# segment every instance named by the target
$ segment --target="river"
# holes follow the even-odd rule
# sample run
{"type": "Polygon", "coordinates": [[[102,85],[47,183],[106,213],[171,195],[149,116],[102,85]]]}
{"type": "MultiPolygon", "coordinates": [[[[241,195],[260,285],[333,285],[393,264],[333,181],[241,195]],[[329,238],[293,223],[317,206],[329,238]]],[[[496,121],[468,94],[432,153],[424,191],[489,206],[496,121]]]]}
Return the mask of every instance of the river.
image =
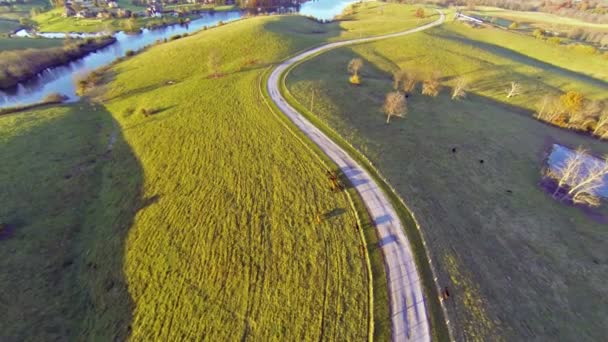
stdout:
{"type": "MultiPolygon", "coordinates": [[[[117,59],[124,56],[128,50],[137,51],[155,42],[175,35],[199,31],[205,26],[209,27],[217,25],[220,21],[226,23],[243,18],[244,12],[239,11],[205,13],[199,18],[192,20],[186,25],[173,25],[156,29],[144,29],[140,34],[127,34],[123,32],[119,32],[114,35],[117,40],[114,44],[90,54],[80,59],[59,67],[49,68],[30,80],[22,83],[10,91],[0,91],[0,108],[29,104],[39,102],[50,93],[60,93],[66,95],[70,101],[76,101],[78,97],[75,92],[74,78],[111,63],[117,59]]],[[[324,20],[329,20],[344,10],[347,6],[356,1],[350,0],[318,0],[304,3],[300,6],[300,14],[324,20]]],[[[46,37],[59,37],[64,35],[53,33],[47,33],[46,37]]]]}

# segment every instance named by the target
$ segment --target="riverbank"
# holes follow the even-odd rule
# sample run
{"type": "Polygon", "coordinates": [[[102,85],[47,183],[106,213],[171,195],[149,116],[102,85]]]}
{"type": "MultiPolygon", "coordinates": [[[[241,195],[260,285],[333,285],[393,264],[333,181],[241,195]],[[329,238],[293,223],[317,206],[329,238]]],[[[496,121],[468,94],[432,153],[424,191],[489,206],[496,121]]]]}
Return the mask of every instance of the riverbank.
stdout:
{"type": "Polygon", "coordinates": [[[111,37],[101,37],[99,38],[90,38],[77,41],[61,47],[56,47],[40,49],[29,49],[18,51],[10,51],[0,52],[0,89],[5,90],[14,87],[20,83],[28,80],[44,70],[50,68],[59,66],[70,62],[80,58],[92,52],[105,47],[115,42],[117,38],[111,37]]]}

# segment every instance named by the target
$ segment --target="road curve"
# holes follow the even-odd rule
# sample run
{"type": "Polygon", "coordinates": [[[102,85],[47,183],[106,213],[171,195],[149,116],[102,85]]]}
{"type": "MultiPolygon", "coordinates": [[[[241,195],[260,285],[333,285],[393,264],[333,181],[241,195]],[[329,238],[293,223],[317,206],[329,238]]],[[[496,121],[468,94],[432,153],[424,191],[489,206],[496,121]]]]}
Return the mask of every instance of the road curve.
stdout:
{"type": "Polygon", "coordinates": [[[292,65],[310,56],[336,48],[348,45],[401,36],[425,30],[443,23],[446,17],[439,9],[440,18],[434,22],[409,30],[380,36],[356,39],[326,44],[306,51],[283,62],[275,68],[268,79],[267,88],[272,100],[290,120],[334,161],[356,189],[363,201],[376,226],[381,247],[385,257],[385,267],[388,279],[393,341],[431,341],[429,319],[425,304],[425,299],[420,278],[409,242],[404,232],[404,228],[388,198],[367,171],[321,131],[287,103],[279,90],[282,75],[292,65]]]}

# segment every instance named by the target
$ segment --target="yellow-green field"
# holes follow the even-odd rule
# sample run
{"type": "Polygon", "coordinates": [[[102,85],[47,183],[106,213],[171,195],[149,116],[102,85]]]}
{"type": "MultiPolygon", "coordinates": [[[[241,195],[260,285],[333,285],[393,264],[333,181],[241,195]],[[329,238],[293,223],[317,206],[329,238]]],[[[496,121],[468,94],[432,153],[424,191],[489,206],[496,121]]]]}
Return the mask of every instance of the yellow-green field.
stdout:
{"type": "Polygon", "coordinates": [[[604,29],[608,30],[608,24],[602,24],[586,22],[575,18],[570,18],[544,12],[516,11],[506,9],[482,6],[477,6],[473,12],[481,15],[494,16],[516,21],[537,24],[537,23],[544,24],[549,24],[580,27],[585,27],[597,29],[604,29]]]}
{"type": "Polygon", "coordinates": [[[596,57],[569,50],[561,53],[546,49],[544,41],[494,29],[471,29],[459,23],[447,23],[439,27],[418,34],[334,50],[308,60],[291,71],[286,80],[287,89],[300,104],[309,108],[311,93],[315,94],[313,113],[367,156],[408,204],[419,221],[438,274],[438,285],[449,287],[451,295],[446,304],[458,340],[601,340],[605,334],[608,317],[608,293],[604,284],[608,281],[606,269],[608,235],[606,229],[608,207],[589,212],[554,201],[539,185],[545,154],[552,143],[587,147],[599,156],[608,153],[607,142],[539,122],[532,117],[539,96],[571,90],[580,91],[589,98],[606,99],[608,92],[608,76],[596,57]],[[405,118],[393,118],[388,126],[381,109],[386,95],[392,88],[392,72],[398,69],[417,71],[423,78],[438,70],[443,88],[438,97],[421,96],[419,87],[407,98],[409,111],[405,118]],[[364,60],[360,86],[349,85],[346,64],[356,56],[364,60]],[[458,75],[470,80],[467,97],[459,101],[450,100],[450,93],[458,75]],[[512,80],[522,84],[522,93],[507,101],[506,90],[512,80]]]}
{"type": "MultiPolygon", "coordinates": [[[[263,73],[274,63],[298,51],[323,42],[360,33],[342,30],[339,24],[322,25],[298,16],[251,18],[157,46],[115,65],[105,76],[106,83],[89,93],[89,98],[70,105],[42,108],[0,118],[1,153],[10,162],[2,164],[1,192],[0,220],[10,225],[11,235],[1,241],[2,278],[0,285],[0,303],[6,303],[9,315],[0,321],[0,339],[15,340],[173,340],[206,338],[212,340],[364,340],[368,338],[370,313],[368,274],[363,244],[351,204],[344,192],[331,192],[323,160],[286,126],[285,120],[267,107],[259,87],[263,73]],[[210,53],[218,57],[220,77],[213,76],[208,62],[210,53]]],[[[387,304],[373,311],[383,330],[379,336],[389,336],[387,304]]],[[[374,283],[384,284],[381,259],[373,255],[374,283]]],[[[365,27],[369,17],[348,24],[350,28],[365,27]]],[[[386,303],[385,286],[373,297],[386,303]]],[[[398,30],[403,21],[395,20],[395,27],[385,26],[383,30],[398,30]]],[[[367,12],[361,8],[352,14],[353,21],[367,12]]]]}

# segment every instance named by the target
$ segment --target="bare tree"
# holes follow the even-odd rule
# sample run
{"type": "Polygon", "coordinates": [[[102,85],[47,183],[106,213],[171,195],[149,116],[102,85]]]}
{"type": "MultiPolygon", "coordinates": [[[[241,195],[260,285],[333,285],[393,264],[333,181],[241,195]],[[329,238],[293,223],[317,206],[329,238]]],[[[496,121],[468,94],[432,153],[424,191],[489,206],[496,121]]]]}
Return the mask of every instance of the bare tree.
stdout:
{"type": "Polygon", "coordinates": [[[596,125],[594,129],[593,134],[600,137],[601,138],[608,138],[608,108],[605,108],[599,116],[597,120],[596,125]]]}
{"type": "Polygon", "coordinates": [[[570,114],[570,124],[576,128],[585,130],[586,129],[593,126],[595,123],[597,118],[602,110],[603,105],[602,105],[601,101],[595,100],[591,101],[584,101],[584,103],[578,107],[573,109],[570,114]]]}
{"type": "Polygon", "coordinates": [[[456,80],[452,93],[452,99],[454,100],[461,99],[465,97],[466,97],[466,93],[469,82],[467,78],[463,76],[459,76],[456,80]]]}
{"type": "Polygon", "coordinates": [[[418,73],[410,70],[411,71],[406,71],[402,73],[402,88],[404,92],[408,93],[414,90],[415,87],[418,81],[419,77],[418,73]]]}
{"type": "Polygon", "coordinates": [[[569,184],[573,184],[579,176],[583,164],[585,159],[588,155],[587,151],[581,147],[571,154],[564,162],[554,168],[548,168],[547,175],[557,181],[557,185],[553,195],[555,197],[559,191],[569,184]]]}
{"type": "Polygon", "coordinates": [[[360,58],[353,58],[349,63],[347,68],[349,73],[354,76],[358,76],[358,74],[363,65],[363,60],[360,58]]]}
{"type": "Polygon", "coordinates": [[[604,179],[608,174],[608,155],[607,157],[602,161],[595,160],[587,162],[584,168],[577,179],[577,182],[571,185],[568,194],[573,201],[573,202],[593,206],[597,206],[601,203],[597,194],[597,190],[605,185],[604,179]]]}
{"type": "Polygon", "coordinates": [[[559,98],[555,96],[551,95],[545,95],[540,101],[538,105],[538,110],[535,116],[540,120],[552,123],[556,123],[563,111],[560,105],[559,98]]]}
{"type": "Polygon", "coordinates": [[[521,87],[519,84],[519,83],[512,81],[510,84],[511,86],[509,90],[507,90],[507,98],[510,98],[520,94],[521,92],[521,87]]]}
{"type": "Polygon", "coordinates": [[[426,79],[423,83],[422,92],[423,95],[426,95],[434,97],[438,95],[441,87],[440,82],[439,83],[440,76],[439,72],[433,72],[430,77],[426,79]]]}
{"type": "Polygon", "coordinates": [[[208,65],[209,69],[211,72],[213,77],[219,77],[220,75],[221,58],[217,50],[213,50],[209,53],[208,58],[208,65]]]}
{"type": "Polygon", "coordinates": [[[597,194],[597,190],[606,185],[604,180],[608,175],[608,156],[603,160],[596,160],[590,156],[586,150],[578,147],[562,164],[555,168],[548,171],[548,176],[556,180],[557,185],[553,195],[555,197],[561,189],[566,191],[562,198],[568,197],[575,203],[583,204],[591,206],[597,206],[601,203],[597,194]]]}
{"type": "Polygon", "coordinates": [[[383,107],[383,110],[387,117],[386,123],[389,124],[391,116],[400,117],[404,117],[407,113],[407,105],[405,97],[402,93],[398,91],[394,91],[387,94],[383,107]]]}
{"type": "Polygon", "coordinates": [[[393,72],[393,89],[395,90],[399,89],[399,87],[401,83],[404,79],[405,77],[405,73],[403,70],[399,69],[393,72]]]}

